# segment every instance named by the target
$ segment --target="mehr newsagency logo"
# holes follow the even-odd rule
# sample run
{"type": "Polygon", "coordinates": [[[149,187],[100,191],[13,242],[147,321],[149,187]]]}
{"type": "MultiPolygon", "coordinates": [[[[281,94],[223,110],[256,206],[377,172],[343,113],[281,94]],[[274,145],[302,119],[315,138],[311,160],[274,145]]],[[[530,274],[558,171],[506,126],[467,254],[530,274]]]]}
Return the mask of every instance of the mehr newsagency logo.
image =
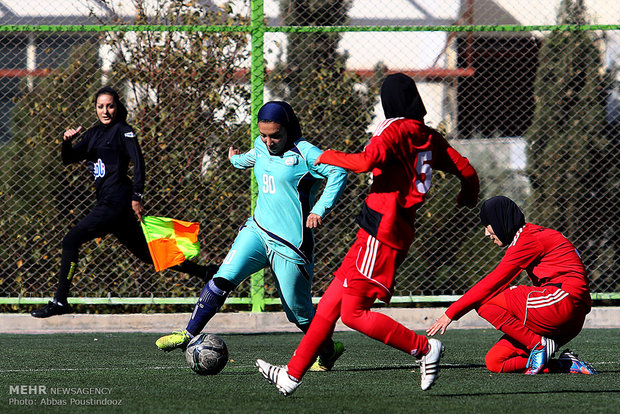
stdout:
{"type": "Polygon", "coordinates": [[[104,387],[51,387],[44,385],[35,385],[21,384],[21,385],[8,385],[8,405],[13,406],[118,406],[122,405],[122,399],[113,398],[112,393],[112,388],[104,387]]]}

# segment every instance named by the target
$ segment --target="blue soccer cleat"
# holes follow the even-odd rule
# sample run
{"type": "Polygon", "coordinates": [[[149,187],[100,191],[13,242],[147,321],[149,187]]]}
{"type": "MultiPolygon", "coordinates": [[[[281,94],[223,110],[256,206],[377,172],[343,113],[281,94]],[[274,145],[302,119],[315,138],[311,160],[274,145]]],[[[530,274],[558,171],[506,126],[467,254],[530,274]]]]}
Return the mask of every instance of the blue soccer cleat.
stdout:
{"type": "Polygon", "coordinates": [[[578,355],[567,349],[568,350],[563,351],[558,358],[558,360],[563,371],[573,374],[595,375],[599,373],[588,363],[579,359],[578,355]]]}
{"type": "Polygon", "coordinates": [[[535,375],[541,373],[557,349],[557,344],[553,339],[542,337],[541,342],[533,348],[527,362],[525,374],[528,375],[535,375]]]}

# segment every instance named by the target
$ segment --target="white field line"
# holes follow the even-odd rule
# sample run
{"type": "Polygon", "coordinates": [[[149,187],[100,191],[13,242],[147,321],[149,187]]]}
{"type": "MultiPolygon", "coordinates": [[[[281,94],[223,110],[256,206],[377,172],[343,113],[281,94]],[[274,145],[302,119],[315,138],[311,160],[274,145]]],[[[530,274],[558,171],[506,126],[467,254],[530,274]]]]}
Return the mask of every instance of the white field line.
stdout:
{"type": "Polygon", "coordinates": [[[142,367],[114,367],[92,368],[58,368],[36,369],[31,368],[29,369],[5,369],[7,370],[0,369],[0,373],[27,373],[31,372],[34,373],[57,372],[77,372],[100,371],[123,371],[156,370],[179,369],[187,368],[186,364],[177,366],[164,366],[142,367]]]}

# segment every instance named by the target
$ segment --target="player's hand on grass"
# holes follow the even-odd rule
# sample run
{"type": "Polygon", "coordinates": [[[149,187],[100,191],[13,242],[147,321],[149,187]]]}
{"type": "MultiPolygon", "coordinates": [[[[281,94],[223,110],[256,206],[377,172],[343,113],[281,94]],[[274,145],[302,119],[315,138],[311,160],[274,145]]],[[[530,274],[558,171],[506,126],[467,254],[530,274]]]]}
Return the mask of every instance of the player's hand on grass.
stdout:
{"type": "Polygon", "coordinates": [[[321,216],[318,215],[313,213],[310,213],[307,219],[306,226],[309,228],[315,228],[321,225],[322,224],[322,220],[321,216]]]}
{"type": "Polygon", "coordinates": [[[138,219],[141,221],[146,212],[146,211],[141,202],[133,200],[132,203],[132,208],[138,219]]]}
{"type": "Polygon", "coordinates": [[[81,132],[82,128],[80,125],[79,127],[75,128],[70,128],[66,130],[63,136],[63,139],[66,141],[72,140],[74,138],[81,132]]]}
{"type": "Polygon", "coordinates": [[[434,324],[426,330],[428,336],[433,336],[438,332],[443,335],[448,325],[453,321],[444,313],[440,318],[436,320],[434,324]]]}
{"type": "Polygon", "coordinates": [[[228,159],[230,160],[233,155],[237,155],[240,154],[240,151],[237,149],[231,146],[229,149],[228,154],[228,159]]]}

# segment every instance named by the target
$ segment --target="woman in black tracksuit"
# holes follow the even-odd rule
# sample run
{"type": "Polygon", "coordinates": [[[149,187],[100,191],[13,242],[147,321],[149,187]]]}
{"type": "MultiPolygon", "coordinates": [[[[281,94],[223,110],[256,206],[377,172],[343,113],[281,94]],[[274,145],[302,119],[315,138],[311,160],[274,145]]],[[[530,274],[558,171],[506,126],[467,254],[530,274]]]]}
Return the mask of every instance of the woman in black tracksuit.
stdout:
{"type": "MultiPolygon", "coordinates": [[[[64,134],[62,145],[62,160],[65,165],[86,160],[90,170],[94,174],[97,203],[93,210],[68,232],[62,243],[62,256],[57,288],[54,299],[45,306],[31,312],[32,316],[42,318],[72,312],[67,300],[72,278],[77,264],[79,248],[86,242],[111,233],[138,258],[146,263],[152,263],[147,243],[137,218],[141,220],[145,212],[141,199],[145,180],[145,169],[143,156],[134,131],[126,122],[127,112],[116,91],[109,87],[104,87],[95,94],[95,106],[99,123],[85,132],[82,139],[73,146],[72,141],[80,134],[82,127],[68,129],[64,134]],[[130,160],[133,164],[133,182],[126,176],[130,160]]],[[[190,261],[186,261],[172,268],[206,280],[214,273],[214,265],[202,266],[190,261]]]]}

